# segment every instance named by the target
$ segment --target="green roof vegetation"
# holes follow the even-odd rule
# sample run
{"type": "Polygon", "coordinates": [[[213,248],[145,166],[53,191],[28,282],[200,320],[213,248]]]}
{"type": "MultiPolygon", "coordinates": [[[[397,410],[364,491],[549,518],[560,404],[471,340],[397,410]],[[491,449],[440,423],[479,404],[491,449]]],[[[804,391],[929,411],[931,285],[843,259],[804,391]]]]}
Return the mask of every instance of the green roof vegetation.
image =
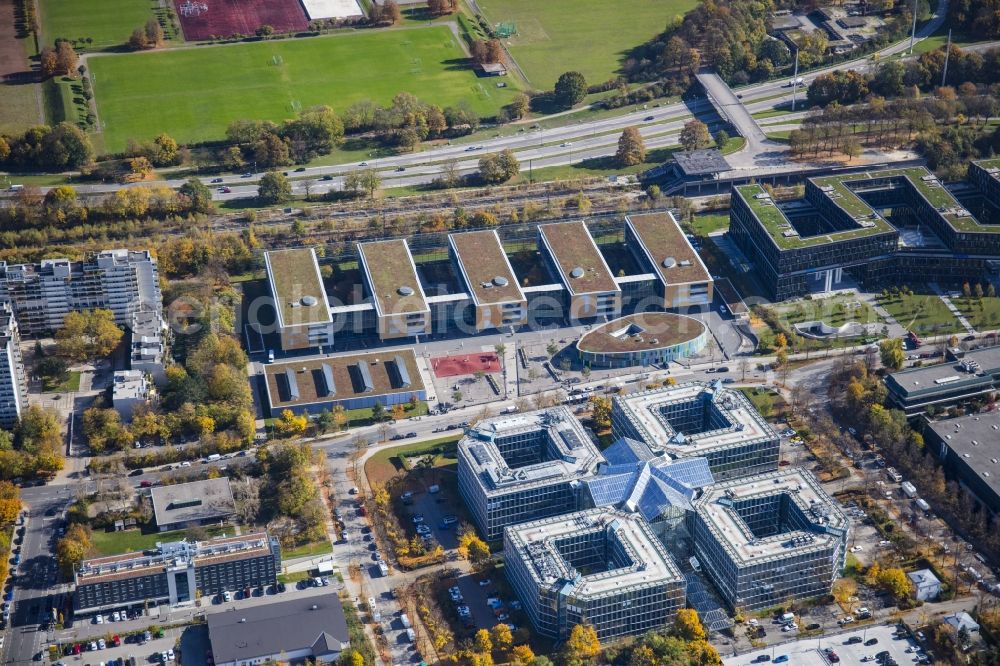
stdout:
{"type": "Polygon", "coordinates": [[[373,297],[378,303],[378,310],[381,316],[386,316],[427,311],[427,307],[407,243],[401,239],[363,243],[359,245],[364,265],[370,277],[370,287],[373,297]]]}
{"type": "Polygon", "coordinates": [[[304,325],[331,321],[331,317],[315,257],[311,247],[285,250],[271,251],[266,254],[270,280],[276,301],[275,306],[281,313],[281,321],[284,326],[304,325]],[[302,301],[309,297],[315,298],[315,303],[302,301]]]}

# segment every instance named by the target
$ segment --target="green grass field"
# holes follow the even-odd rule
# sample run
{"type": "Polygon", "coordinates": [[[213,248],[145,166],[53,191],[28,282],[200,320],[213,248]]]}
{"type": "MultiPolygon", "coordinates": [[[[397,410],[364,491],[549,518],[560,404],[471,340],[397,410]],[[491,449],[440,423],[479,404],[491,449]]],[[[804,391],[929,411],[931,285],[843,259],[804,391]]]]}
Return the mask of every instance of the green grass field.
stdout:
{"type": "MultiPolygon", "coordinates": [[[[91,536],[94,556],[106,556],[155,548],[157,542],[179,541],[187,536],[187,531],[181,530],[162,532],[143,532],[134,529],[121,532],[110,532],[95,530],[91,536]]],[[[211,526],[203,528],[205,532],[210,538],[224,534],[233,535],[236,530],[232,527],[224,527],[211,526]]]]}
{"type": "Polygon", "coordinates": [[[39,84],[26,84],[22,85],[0,85],[0,134],[14,134],[22,132],[30,126],[36,125],[40,123],[38,97],[36,96],[40,93],[39,84]]]}
{"type": "Polygon", "coordinates": [[[674,16],[684,14],[697,4],[695,0],[623,0],[616,2],[601,0],[550,0],[544,3],[533,0],[479,0],[479,5],[490,23],[514,22],[519,33],[509,40],[509,48],[535,89],[550,89],[560,74],[569,70],[581,71],[590,84],[606,81],[616,75],[625,52],[645,42],[663,30],[674,16]]]}
{"type": "Polygon", "coordinates": [[[129,137],[147,141],[163,130],[182,143],[223,138],[226,126],[236,119],[268,119],[277,121],[294,116],[298,110],[323,103],[341,111],[355,101],[367,99],[387,105],[397,92],[412,92],[422,100],[445,106],[466,102],[481,115],[492,114],[514,97],[514,87],[496,88],[496,80],[479,79],[466,65],[464,53],[447,26],[267,42],[262,42],[91,58],[90,63],[99,117],[105,131],[104,146],[109,152],[123,149],[129,137]]]}
{"type": "Polygon", "coordinates": [[[56,38],[75,39],[89,38],[94,41],[88,45],[92,49],[124,44],[134,29],[142,27],[153,17],[156,4],[155,0],[39,0],[42,30],[45,43],[52,43],[56,38]]]}
{"type": "Polygon", "coordinates": [[[880,299],[880,303],[897,321],[901,325],[919,335],[939,335],[961,332],[965,330],[936,294],[913,294],[911,295],[900,295],[886,299],[880,299]]]}

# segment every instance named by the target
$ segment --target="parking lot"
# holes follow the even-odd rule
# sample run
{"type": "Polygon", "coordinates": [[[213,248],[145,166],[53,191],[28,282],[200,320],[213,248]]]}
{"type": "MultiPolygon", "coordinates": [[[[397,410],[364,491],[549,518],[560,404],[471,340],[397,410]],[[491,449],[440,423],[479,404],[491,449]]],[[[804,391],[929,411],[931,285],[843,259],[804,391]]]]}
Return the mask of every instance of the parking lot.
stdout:
{"type": "Polygon", "coordinates": [[[854,665],[864,663],[879,664],[875,658],[862,662],[865,656],[873,657],[886,650],[900,666],[918,663],[917,650],[919,646],[910,639],[898,639],[893,637],[896,625],[880,625],[845,632],[832,636],[823,636],[786,643],[724,659],[725,666],[744,666],[763,663],[786,663],[792,666],[828,666],[833,663],[854,665]],[[835,661],[824,653],[827,648],[832,648],[837,656],[835,661]],[[847,643],[853,637],[859,637],[861,642],[847,643]],[[877,640],[874,645],[865,645],[865,641],[877,640]]]}

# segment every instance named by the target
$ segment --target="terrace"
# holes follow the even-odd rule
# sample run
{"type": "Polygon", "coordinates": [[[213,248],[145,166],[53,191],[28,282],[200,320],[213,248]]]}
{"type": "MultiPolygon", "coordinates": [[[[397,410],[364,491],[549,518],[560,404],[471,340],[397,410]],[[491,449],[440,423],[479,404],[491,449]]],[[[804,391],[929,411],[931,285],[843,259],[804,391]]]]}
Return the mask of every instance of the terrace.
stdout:
{"type": "Polygon", "coordinates": [[[315,254],[313,248],[299,248],[266,252],[264,256],[268,277],[280,325],[285,326],[315,324],[331,321],[329,306],[315,254]]]}
{"type": "Polygon", "coordinates": [[[573,295],[620,291],[605,261],[583,221],[541,225],[538,227],[542,241],[556,265],[563,283],[573,295]]]}
{"type": "Polygon", "coordinates": [[[467,287],[477,304],[490,304],[521,301],[525,299],[506,254],[495,231],[477,231],[449,235],[449,239],[467,287]]]}
{"type": "Polygon", "coordinates": [[[358,244],[359,257],[366,276],[376,310],[380,316],[426,312],[428,308],[423,290],[406,240],[399,239],[358,244]]]}

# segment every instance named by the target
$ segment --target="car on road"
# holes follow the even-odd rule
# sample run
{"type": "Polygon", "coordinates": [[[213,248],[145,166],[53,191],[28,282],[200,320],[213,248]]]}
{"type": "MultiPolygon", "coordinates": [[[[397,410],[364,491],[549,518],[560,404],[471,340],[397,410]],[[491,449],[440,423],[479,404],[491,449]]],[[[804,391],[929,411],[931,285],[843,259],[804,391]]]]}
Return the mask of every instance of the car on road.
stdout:
{"type": "Polygon", "coordinates": [[[564,143],[560,144],[560,147],[568,147],[572,146],[572,142],[562,142],[564,143]]]}
{"type": "Polygon", "coordinates": [[[223,182],[223,178],[219,177],[218,177],[211,179],[211,181],[210,181],[212,184],[221,183],[223,182]]]}
{"type": "Polygon", "coordinates": [[[773,661],[773,663],[782,663],[787,662],[789,658],[788,657],[787,655],[780,655],[776,657],[775,657],[773,661]]]}
{"type": "Polygon", "coordinates": [[[295,169],[296,174],[297,173],[300,173],[306,171],[306,168],[304,167],[299,167],[295,169]]]}
{"type": "Polygon", "coordinates": [[[359,163],[360,168],[361,167],[367,167],[368,165],[369,164],[365,161],[363,161],[359,163]]]}
{"type": "Polygon", "coordinates": [[[856,635],[848,638],[845,644],[849,644],[847,645],[861,643],[863,639],[862,638],[861,636],[856,636],[856,635]]]}
{"type": "Polygon", "coordinates": [[[231,193],[231,188],[227,186],[223,186],[218,188],[218,193],[231,193]]]}
{"type": "Polygon", "coordinates": [[[145,472],[141,469],[136,469],[129,472],[128,476],[131,477],[140,476],[145,472]]]}
{"type": "Polygon", "coordinates": [[[405,172],[406,170],[407,169],[403,166],[399,166],[394,170],[397,172],[405,172]]]}
{"type": "Polygon", "coordinates": [[[241,178],[251,178],[253,177],[253,173],[249,172],[247,172],[243,174],[242,173],[241,178]]]}
{"type": "Polygon", "coordinates": [[[651,116],[646,116],[643,120],[646,122],[652,121],[655,119],[654,116],[650,115],[651,116]]]}

